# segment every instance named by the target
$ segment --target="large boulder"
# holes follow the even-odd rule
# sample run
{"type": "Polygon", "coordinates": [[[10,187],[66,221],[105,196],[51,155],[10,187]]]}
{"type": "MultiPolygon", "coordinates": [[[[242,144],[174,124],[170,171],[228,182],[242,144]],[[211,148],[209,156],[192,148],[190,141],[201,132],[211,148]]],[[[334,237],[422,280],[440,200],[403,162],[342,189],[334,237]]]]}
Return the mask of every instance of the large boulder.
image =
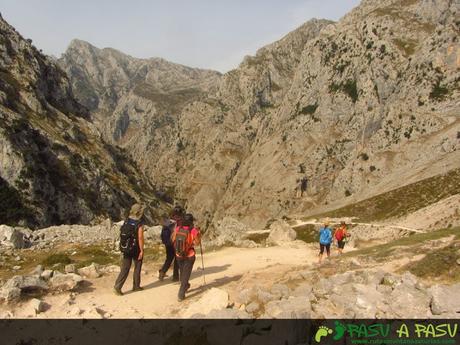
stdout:
{"type": "Polygon", "coordinates": [[[161,236],[162,226],[155,226],[151,227],[144,227],[145,231],[144,232],[144,236],[146,240],[149,240],[161,243],[161,236]]]}
{"type": "Polygon", "coordinates": [[[20,231],[12,227],[5,225],[0,225],[0,244],[6,246],[11,247],[16,249],[20,249],[25,247],[24,236],[24,234],[20,231]]]}
{"type": "Polygon", "coordinates": [[[37,292],[41,292],[47,290],[48,286],[45,281],[38,276],[34,275],[29,276],[15,276],[7,281],[3,286],[0,291],[0,299],[4,300],[7,302],[14,301],[20,299],[22,293],[37,292]]]}
{"type": "Polygon", "coordinates": [[[229,297],[227,292],[221,289],[215,288],[211,288],[209,291],[205,292],[201,298],[195,302],[191,303],[182,313],[181,317],[188,318],[196,314],[201,314],[205,315],[209,314],[213,310],[219,310],[227,308],[229,301],[229,297]]]}
{"type": "Polygon", "coordinates": [[[253,241],[244,241],[246,234],[250,229],[248,226],[240,222],[233,218],[229,217],[225,217],[220,221],[219,221],[215,227],[215,231],[210,235],[208,245],[220,247],[223,246],[255,246],[255,243],[250,243],[253,241]]]}
{"type": "Polygon", "coordinates": [[[392,317],[403,318],[429,318],[431,313],[430,308],[431,296],[427,291],[419,289],[411,282],[402,282],[394,287],[392,292],[390,294],[388,302],[390,306],[392,317]]]}
{"type": "Polygon", "coordinates": [[[303,297],[296,297],[292,296],[287,299],[272,301],[265,305],[265,314],[262,318],[289,319],[305,319],[310,317],[312,311],[310,302],[307,298],[303,297]]]}
{"type": "Polygon", "coordinates": [[[98,265],[97,265],[94,263],[93,263],[89,266],[78,269],[78,274],[85,277],[90,278],[97,278],[101,276],[98,265]]]}
{"type": "Polygon", "coordinates": [[[46,282],[38,276],[34,275],[27,276],[15,276],[7,281],[3,287],[4,288],[13,288],[11,287],[19,288],[23,292],[34,292],[38,291],[47,290],[48,286],[46,282]]]}
{"type": "Polygon", "coordinates": [[[2,289],[0,289],[0,300],[3,300],[7,302],[18,300],[20,299],[21,295],[21,289],[16,287],[2,287],[2,289]]]}
{"type": "Polygon", "coordinates": [[[439,285],[435,285],[430,288],[429,291],[431,295],[431,310],[434,315],[451,314],[458,316],[460,312],[460,284],[456,284],[451,286],[439,285]]]}
{"type": "Polygon", "coordinates": [[[267,240],[268,244],[281,245],[294,241],[295,241],[297,235],[295,231],[283,220],[277,220],[271,224],[270,229],[271,230],[267,240]]]}
{"type": "Polygon", "coordinates": [[[63,291],[67,291],[75,289],[83,280],[83,278],[79,275],[72,273],[68,274],[55,274],[50,280],[50,287],[54,290],[63,291]]]}

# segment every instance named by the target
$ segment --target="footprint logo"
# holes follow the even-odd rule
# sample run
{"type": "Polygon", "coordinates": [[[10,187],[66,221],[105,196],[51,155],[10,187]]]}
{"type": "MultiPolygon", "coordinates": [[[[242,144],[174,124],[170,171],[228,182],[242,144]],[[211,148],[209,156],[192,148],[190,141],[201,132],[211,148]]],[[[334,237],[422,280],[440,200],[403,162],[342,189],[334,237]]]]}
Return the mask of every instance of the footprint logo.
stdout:
{"type": "Polygon", "coordinates": [[[344,336],[346,329],[345,325],[338,321],[335,321],[335,334],[333,338],[334,340],[338,340],[342,338],[344,336]]]}
{"type": "Polygon", "coordinates": [[[332,334],[333,330],[325,326],[320,326],[318,330],[315,335],[315,340],[318,344],[320,342],[322,338],[329,335],[330,334],[332,334]]]}

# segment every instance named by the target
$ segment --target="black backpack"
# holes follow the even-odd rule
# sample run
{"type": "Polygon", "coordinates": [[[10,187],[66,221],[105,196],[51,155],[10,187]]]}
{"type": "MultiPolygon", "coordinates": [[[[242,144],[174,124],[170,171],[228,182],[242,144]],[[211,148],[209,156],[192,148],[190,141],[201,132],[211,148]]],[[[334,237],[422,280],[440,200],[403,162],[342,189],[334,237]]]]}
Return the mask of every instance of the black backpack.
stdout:
{"type": "Polygon", "coordinates": [[[131,220],[126,220],[123,224],[120,229],[120,239],[119,248],[122,253],[126,255],[133,256],[136,254],[138,247],[138,237],[137,232],[139,223],[131,220]]]}

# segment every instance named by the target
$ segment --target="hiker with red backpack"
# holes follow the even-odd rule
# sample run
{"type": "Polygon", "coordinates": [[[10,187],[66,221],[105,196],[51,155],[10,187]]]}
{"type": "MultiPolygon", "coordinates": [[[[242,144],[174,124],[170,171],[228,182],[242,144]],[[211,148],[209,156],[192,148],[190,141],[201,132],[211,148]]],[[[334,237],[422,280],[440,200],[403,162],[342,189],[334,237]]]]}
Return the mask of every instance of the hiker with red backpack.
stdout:
{"type": "Polygon", "coordinates": [[[337,242],[337,245],[339,254],[342,254],[345,244],[347,238],[351,236],[347,231],[346,223],[343,221],[341,221],[341,225],[335,230],[334,237],[337,242]]]}
{"type": "Polygon", "coordinates": [[[174,246],[171,240],[171,237],[176,227],[182,225],[183,218],[185,213],[182,207],[177,205],[173,210],[170,217],[165,216],[163,220],[163,227],[161,233],[161,240],[165,247],[166,254],[166,258],[164,263],[162,267],[159,271],[159,280],[163,281],[169,268],[173,263],[173,277],[172,279],[174,282],[179,281],[179,268],[177,260],[174,258],[176,257],[175,252],[174,246]]]}
{"type": "Polygon", "coordinates": [[[194,246],[201,244],[199,229],[194,226],[194,219],[192,214],[186,213],[183,219],[183,223],[175,228],[171,239],[175,249],[176,257],[179,266],[180,284],[178,295],[178,300],[181,301],[185,299],[185,294],[190,287],[189,281],[193,268],[196,257],[194,246]]]}
{"type": "Polygon", "coordinates": [[[144,235],[143,218],[145,206],[138,204],[134,204],[131,208],[129,215],[121,227],[120,232],[120,239],[119,248],[123,256],[121,264],[121,269],[114,286],[114,290],[115,294],[120,296],[123,295],[122,290],[121,290],[128,276],[133,261],[134,262],[133,285],[133,291],[139,291],[144,289],[140,286],[141,278],[141,273],[144,251],[144,235]]]}

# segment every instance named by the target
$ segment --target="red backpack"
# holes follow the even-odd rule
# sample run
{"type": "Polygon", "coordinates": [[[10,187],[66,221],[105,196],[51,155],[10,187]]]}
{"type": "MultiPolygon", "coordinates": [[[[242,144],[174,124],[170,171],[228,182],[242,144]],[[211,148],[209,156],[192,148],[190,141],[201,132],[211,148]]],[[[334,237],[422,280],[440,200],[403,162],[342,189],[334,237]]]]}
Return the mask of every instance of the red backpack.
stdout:
{"type": "Polygon", "coordinates": [[[187,257],[188,254],[191,248],[193,248],[193,241],[191,233],[191,228],[187,229],[181,226],[180,226],[176,232],[174,244],[176,255],[180,257],[187,257]]]}
{"type": "Polygon", "coordinates": [[[342,228],[340,228],[336,230],[335,235],[336,240],[339,241],[344,240],[342,239],[346,236],[344,236],[344,229],[342,228]]]}

